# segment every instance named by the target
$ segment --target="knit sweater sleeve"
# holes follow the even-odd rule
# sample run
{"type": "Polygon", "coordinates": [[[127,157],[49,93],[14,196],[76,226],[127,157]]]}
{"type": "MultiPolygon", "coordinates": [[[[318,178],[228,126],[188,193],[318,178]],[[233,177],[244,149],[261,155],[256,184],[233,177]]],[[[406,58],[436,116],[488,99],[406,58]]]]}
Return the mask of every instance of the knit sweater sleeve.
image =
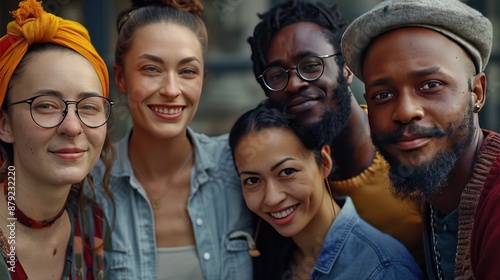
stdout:
{"type": "Polygon", "coordinates": [[[500,266],[497,264],[500,259],[500,134],[494,134],[490,141],[490,148],[484,151],[493,163],[487,174],[479,200],[477,209],[475,215],[470,244],[470,254],[472,270],[476,279],[498,279],[500,272],[500,266]]]}

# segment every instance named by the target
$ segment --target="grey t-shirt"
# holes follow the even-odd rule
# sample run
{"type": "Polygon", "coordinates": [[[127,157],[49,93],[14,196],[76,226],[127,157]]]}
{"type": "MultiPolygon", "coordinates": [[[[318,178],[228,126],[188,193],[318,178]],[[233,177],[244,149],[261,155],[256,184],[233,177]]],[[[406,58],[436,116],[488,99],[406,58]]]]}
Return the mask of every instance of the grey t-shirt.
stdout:
{"type": "Polygon", "coordinates": [[[166,248],[157,248],[157,272],[158,280],[184,279],[189,280],[204,279],[203,276],[196,248],[194,246],[189,246],[166,248]]]}

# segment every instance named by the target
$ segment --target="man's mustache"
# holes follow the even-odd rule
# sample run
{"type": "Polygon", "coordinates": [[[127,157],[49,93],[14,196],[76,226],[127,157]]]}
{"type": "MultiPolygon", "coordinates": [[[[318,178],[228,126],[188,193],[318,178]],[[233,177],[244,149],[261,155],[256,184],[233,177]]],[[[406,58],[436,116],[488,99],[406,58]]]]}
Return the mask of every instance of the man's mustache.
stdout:
{"type": "Polygon", "coordinates": [[[414,124],[411,124],[406,126],[401,126],[396,130],[385,135],[381,137],[377,137],[377,142],[380,144],[391,144],[396,142],[402,138],[404,134],[417,138],[440,138],[446,136],[447,134],[446,132],[438,128],[432,127],[425,127],[414,124]]]}

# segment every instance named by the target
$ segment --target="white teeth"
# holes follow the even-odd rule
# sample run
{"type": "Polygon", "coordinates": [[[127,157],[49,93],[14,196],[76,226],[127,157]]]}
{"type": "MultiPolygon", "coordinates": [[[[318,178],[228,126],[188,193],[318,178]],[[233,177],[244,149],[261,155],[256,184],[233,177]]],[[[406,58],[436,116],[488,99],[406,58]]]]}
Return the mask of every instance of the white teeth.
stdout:
{"type": "Polygon", "coordinates": [[[181,108],[177,108],[173,109],[174,108],[169,109],[165,108],[153,107],[153,109],[154,111],[162,114],[166,114],[170,115],[177,114],[182,110],[181,108]]]}
{"type": "Polygon", "coordinates": [[[275,218],[282,219],[280,218],[284,218],[288,216],[295,210],[297,206],[294,206],[290,208],[280,212],[271,212],[270,215],[275,218]]]}

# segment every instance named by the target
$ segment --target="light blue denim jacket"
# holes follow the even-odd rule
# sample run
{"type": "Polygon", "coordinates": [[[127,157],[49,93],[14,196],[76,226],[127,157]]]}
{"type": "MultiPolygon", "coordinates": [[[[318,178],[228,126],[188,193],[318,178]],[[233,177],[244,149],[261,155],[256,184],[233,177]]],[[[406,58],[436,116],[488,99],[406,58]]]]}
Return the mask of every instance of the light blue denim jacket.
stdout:
{"type": "Polygon", "coordinates": [[[401,279],[422,279],[422,273],[412,256],[402,244],[392,237],[379,231],[360,218],[350,197],[337,199],[340,204],[345,199],[342,209],[329,230],[317,261],[311,273],[311,279],[323,280],[328,279],[344,280],[378,279],[382,280],[401,279]]]}
{"type": "MultiPolygon", "coordinates": [[[[249,247],[245,238],[232,239],[228,236],[235,231],[247,232],[251,237],[252,231],[251,215],[243,200],[239,178],[234,167],[230,150],[227,141],[227,134],[217,137],[210,137],[196,133],[188,127],[188,135],[194,148],[195,164],[191,174],[191,187],[187,208],[194,231],[198,254],[205,279],[252,279],[252,261],[247,251],[249,247]]],[[[112,250],[105,255],[105,264],[111,266],[111,279],[128,280],[156,280],[157,267],[155,233],[153,213],[145,191],[134,175],[128,156],[129,135],[115,144],[117,157],[112,170],[110,183],[116,202],[116,215],[111,239],[112,250]]],[[[99,194],[102,190],[101,182],[104,171],[104,165],[100,161],[92,171],[98,192],[97,199],[112,224],[114,213],[112,203],[99,194]]],[[[180,202],[179,207],[185,208],[184,202],[180,202]]]]}

